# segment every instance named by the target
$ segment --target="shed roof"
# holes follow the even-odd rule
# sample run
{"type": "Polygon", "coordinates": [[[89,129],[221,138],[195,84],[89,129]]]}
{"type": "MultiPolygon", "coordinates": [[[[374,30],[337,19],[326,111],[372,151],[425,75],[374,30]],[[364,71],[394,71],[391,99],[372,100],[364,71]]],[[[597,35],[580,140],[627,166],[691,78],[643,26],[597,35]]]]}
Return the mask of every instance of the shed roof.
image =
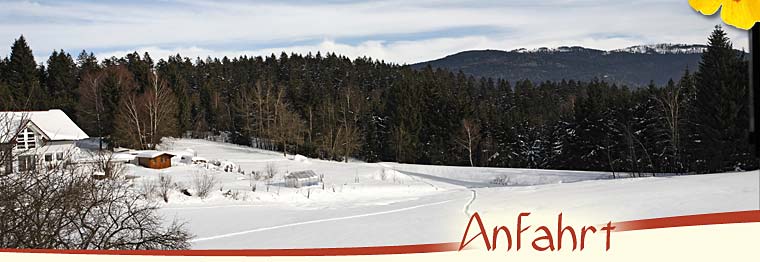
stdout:
{"type": "Polygon", "coordinates": [[[154,158],[163,155],[168,155],[173,156],[175,155],[167,152],[152,150],[147,150],[145,151],[141,151],[137,153],[137,157],[140,158],[154,158]]]}
{"type": "Polygon", "coordinates": [[[120,153],[114,153],[111,158],[111,160],[116,161],[130,161],[134,160],[136,156],[135,155],[120,153]]]}
{"type": "Polygon", "coordinates": [[[312,170],[303,170],[305,171],[301,171],[291,172],[289,175],[285,176],[286,179],[291,178],[298,178],[296,179],[305,178],[310,178],[317,177],[317,174],[312,170]]]}

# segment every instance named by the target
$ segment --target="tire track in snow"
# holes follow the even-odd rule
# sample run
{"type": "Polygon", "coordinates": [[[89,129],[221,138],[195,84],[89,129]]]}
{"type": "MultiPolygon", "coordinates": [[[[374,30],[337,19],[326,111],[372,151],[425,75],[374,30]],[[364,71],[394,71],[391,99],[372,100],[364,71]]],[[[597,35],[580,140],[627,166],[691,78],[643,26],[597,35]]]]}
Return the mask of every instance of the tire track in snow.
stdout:
{"type": "Polygon", "coordinates": [[[469,211],[471,204],[475,201],[477,196],[477,192],[473,189],[468,189],[472,192],[472,196],[469,202],[465,205],[464,212],[465,214],[468,218],[472,216],[471,215],[469,211]]]}
{"type": "Polygon", "coordinates": [[[450,184],[459,186],[463,186],[469,190],[472,194],[470,199],[463,209],[464,214],[469,218],[471,215],[469,210],[471,205],[477,198],[477,193],[475,188],[488,187],[493,186],[489,184],[463,181],[453,179],[438,177],[431,175],[419,173],[412,172],[402,171],[397,170],[387,165],[380,163],[379,165],[385,168],[389,168],[395,171],[408,175],[416,180],[426,183],[437,188],[438,187],[424,180],[425,179],[430,179],[436,181],[450,184]]]}
{"type": "Polygon", "coordinates": [[[438,205],[454,201],[458,199],[452,199],[431,203],[423,204],[397,209],[363,214],[340,217],[314,220],[292,223],[268,227],[265,227],[242,231],[230,233],[207,237],[193,239],[193,240],[188,241],[192,243],[218,239],[242,235],[252,233],[289,227],[319,223],[343,220],[366,217],[401,212],[424,207],[438,205]]]}

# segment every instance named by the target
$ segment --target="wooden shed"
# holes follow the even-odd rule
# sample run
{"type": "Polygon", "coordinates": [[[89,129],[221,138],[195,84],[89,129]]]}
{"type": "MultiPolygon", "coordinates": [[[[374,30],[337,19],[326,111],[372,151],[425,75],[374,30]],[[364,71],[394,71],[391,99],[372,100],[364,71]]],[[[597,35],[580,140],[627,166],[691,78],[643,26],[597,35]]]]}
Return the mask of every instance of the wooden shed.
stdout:
{"type": "Polygon", "coordinates": [[[137,154],[137,161],[139,165],[145,167],[155,169],[161,169],[171,167],[171,159],[174,155],[169,153],[157,151],[144,151],[137,154]]]}

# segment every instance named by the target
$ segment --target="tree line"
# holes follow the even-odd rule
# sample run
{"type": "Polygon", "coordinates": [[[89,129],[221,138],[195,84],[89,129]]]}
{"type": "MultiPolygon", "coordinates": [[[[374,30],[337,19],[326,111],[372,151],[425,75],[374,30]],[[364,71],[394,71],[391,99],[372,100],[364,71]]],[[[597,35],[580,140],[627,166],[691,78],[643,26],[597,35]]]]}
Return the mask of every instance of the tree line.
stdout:
{"type": "Polygon", "coordinates": [[[192,59],[178,55],[155,61],[147,54],[134,53],[100,60],[84,50],[76,58],[62,50],[53,52],[45,65],[38,65],[23,35],[13,43],[10,55],[0,62],[0,110],[33,110],[62,109],[91,136],[104,138],[110,145],[146,149],[153,148],[165,136],[185,136],[202,137],[222,133],[230,134],[231,142],[333,160],[397,161],[405,163],[586,170],[644,173],[717,172],[757,168],[748,143],[748,67],[742,52],[736,52],[723,30],[717,26],[709,39],[699,67],[662,86],[623,86],[601,80],[587,81],[572,80],[533,82],[525,80],[479,78],[429,67],[416,70],[407,66],[361,57],[353,60],[333,53],[287,54],[249,57],[192,59]]]}

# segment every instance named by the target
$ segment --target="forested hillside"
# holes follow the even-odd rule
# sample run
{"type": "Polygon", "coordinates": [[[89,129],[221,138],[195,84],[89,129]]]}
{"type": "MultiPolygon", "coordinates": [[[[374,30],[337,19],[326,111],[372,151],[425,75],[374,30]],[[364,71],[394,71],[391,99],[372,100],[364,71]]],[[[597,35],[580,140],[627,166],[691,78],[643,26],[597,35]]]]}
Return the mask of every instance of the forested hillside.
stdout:
{"type": "Polygon", "coordinates": [[[342,160],[352,157],[368,161],[392,161],[427,164],[646,172],[713,172],[753,168],[746,133],[748,124],[747,101],[747,64],[734,50],[722,29],[716,28],[698,66],[663,85],[650,84],[647,88],[631,88],[597,79],[589,81],[568,80],[535,82],[480,78],[428,67],[416,69],[366,58],[351,59],[335,54],[282,54],[278,56],[190,59],[179,55],[156,61],[147,53],[100,59],[83,50],[76,58],[62,50],[53,53],[43,67],[38,64],[23,36],[13,43],[11,54],[0,63],[0,110],[43,110],[60,107],[93,137],[105,137],[114,146],[151,149],[164,136],[192,135],[197,138],[228,131],[237,144],[273,147],[279,150],[327,159],[342,160]]]}
{"type": "Polygon", "coordinates": [[[511,51],[489,50],[466,51],[435,60],[411,65],[415,68],[423,68],[427,66],[455,71],[460,71],[476,77],[497,78],[512,80],[529,80],[537,82],[550,81],[560,81],[566,79],[589,81],[596,79],[601,79],[607,82],[634,87],[645,86],[651,81],[659,85],[664,85],[672,78],[678,78],[686,68],[696,69],[701,58],[701,54],[707,46],[700,45],[673,45],[662,44],[650,46],[636,46],[618,50],[607,51],[578,47],[560,47],[555,49],[541,48],[534,50],[519,49],[511,51]]]}

